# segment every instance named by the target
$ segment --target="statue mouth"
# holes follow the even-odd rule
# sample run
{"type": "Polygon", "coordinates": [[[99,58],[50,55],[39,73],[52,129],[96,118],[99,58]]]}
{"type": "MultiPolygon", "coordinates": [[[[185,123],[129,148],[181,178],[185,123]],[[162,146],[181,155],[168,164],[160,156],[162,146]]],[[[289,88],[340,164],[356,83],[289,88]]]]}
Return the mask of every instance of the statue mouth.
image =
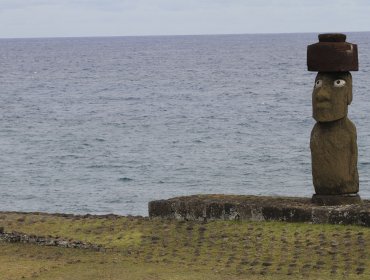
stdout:
{"type": "Polygon", "coordinates": [[[322,102],[317,102],[315,107],[318,109],[330,109],[331,107],[331,102],[327,101],[320,101],[322,102]]]}

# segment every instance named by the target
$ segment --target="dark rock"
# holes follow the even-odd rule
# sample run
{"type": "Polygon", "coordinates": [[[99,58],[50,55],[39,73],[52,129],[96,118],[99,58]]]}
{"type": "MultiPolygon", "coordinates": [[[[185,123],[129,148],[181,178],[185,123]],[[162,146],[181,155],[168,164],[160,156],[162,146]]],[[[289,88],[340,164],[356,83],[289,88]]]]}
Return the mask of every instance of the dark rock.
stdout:
{"type": "Polygon", "coordinates": [[[318,224],[326,223],[339,224],[350,224],[366,226],[370,226],[370,201],[365,200],[360,204],[329,206],[322,206],[312,203],[310,198],[276,197],[224,195],[193,195],[195,196],[178,197],[166,200],[152,201],[149,204],[149,214],[150,218],[168,218],[182,220],[186,220],[203,221],[205,216],[209,220],[234,220],[265,221],[269,220],[295,222],[306,222],[318,224]]]}
{"type": "Polygon", "coordinates": [[[326,33],[324,34],[318,34],[319,42],[345,42],[347,36],[345,34],[337,33],[326,33]]]}
{"type": "Polygon", "coordinates": [[[358,54],[357,45],[346,42],[345,43],[346,35],[342,34],[319,34],[319,42],[308,46],[307,51],[307,65],[309,71],[334,72],[354,71],[358,71],[358,54]]]}
{"type": "Polygon", "coordinates": [[[166,200],[158,200],[160,201],[155,201],[149,202],[149,212],[154,213],[156,213],[152,215],[156,215],[159,216],[163,218],[167,217],[170,218],[175,218],[173,211],[172,211],[170,202],[166,200]]]}
{"type": "Polygon", "coordinates": [[[357,194],[327,195],[322,195],[314,194],[312,198],[312,202],[315,204],[323,206],[347,205],[356,204],[360,204],[363,202],[362,201],[359,195],[357,194]]]}
{"type": "Polygon", "coordinates": [[[266,261],[262,263],[262,266],[268,267],[272,265],[273,263],[269,261],[266,261]]]}
{"type": "Polygon", "coordinates": [[[151,238],[152,241],[157,241],[161,239],[159,238],[161,237],[155,235],[151,236],[151,238]]]}
{"type": "Polygon", "coordinates": [[[193,230],[193,226],[191,225],[190,225],[186,227],[186,230],[189,231],[193,230]]]}
{"type": "Polygon", "coordinates": [[[58,238],[47,237],[32,235],[28,235],[16,232],[7,233],[3,232],[0,235],[0,240],[11,243],[23,243],[34,244],[42,246],[56,246],[60,247],[71,248],[88,249],[96,251],[102,251],[104,250],[101,245],[92,244],[79,241],[67,240],[61,240],[58,238]]]}
{"type": "Polygon", "coordinates": [[[356,273],[359,274],[363,274],[365,270],[365,267],[359,267],[356,269],[356,273]]]}
{"type": "Polygon", "coordinates": [[[207,228],[202,226],[201,225],[198,229],[199,232],[203,232],[207,230],[207,228]]]}

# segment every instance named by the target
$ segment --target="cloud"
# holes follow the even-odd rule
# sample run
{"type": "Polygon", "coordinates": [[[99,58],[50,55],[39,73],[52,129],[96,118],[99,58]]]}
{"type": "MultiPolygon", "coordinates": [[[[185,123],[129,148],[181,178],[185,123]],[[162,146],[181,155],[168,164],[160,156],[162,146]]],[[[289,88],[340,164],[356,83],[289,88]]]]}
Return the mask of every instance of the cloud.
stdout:
{"type": "Polygon", "coordinates": [[[0,37],[87,36],[140,35],[199,34],[240,33],[267,33],[282,32],[361,31],[366,30],[370,24],[369,12],[370,2],[363,0],[346,1],[342,0],[314,0],[308,1],[298,0],[156,0],[0,0],[0,37]]]}
{"type": "Polygon", "coordinates": [[[51,9],[58,7],[82,8],[95,9],[111,9],[120,8],[131,5],[136,1],[129,1],[107,0],[102,1],[100,0],[1,0],[0,11],[10,10],[13,9],[20,10],[37,7],[44,6],[48,7],[51,9]]]}

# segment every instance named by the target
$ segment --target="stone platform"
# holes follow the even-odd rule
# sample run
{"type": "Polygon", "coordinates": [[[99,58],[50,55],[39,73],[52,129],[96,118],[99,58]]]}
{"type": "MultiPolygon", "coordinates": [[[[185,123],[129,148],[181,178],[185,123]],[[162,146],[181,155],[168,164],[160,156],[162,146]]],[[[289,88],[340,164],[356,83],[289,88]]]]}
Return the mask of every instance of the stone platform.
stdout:
{"type": "Polygon", "coordinates": [[[273,221],[301,222],[305,222],[317,224],[325,223],[336,224],[350,224],[370,227],[370,200],[363,200],[361,204],[333,206],[319,206],[312,203],[310,198],[286,197],[247,196],[237,195],[222,195],[212,194],[210,195],[196,195],[172,198],[167,200],[159,200],[149,202],[149,218],[162,218],[182,220],[195,220],[200,221],[223,220],[273,221]]]}

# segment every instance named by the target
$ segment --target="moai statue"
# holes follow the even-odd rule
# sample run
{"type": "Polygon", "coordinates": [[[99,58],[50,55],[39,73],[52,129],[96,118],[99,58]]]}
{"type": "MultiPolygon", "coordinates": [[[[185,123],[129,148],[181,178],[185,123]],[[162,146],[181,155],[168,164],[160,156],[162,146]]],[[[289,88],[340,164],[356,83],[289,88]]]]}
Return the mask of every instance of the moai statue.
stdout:
{"type": "Polygon", "coordinates": [[[358,71],[358,60],[357,45],[345,42],[347,36],[343,34],[319,34],[319,43],[309,45],[307,51],[307,60],[308,70],[318,72],[315,81],[312,95],[313,117],[317,122],[312,130],[310,142],[312,165],[313,184],[316,192],[312,199],[313,203],[321,205],[331,205],[352,204],[362,202],[358,194],[359,188],[359,180],[357,166],[357,141],[356,126],[347,118],[348,108],[352,100],[352,77],[350,71],[358,71]]]}

